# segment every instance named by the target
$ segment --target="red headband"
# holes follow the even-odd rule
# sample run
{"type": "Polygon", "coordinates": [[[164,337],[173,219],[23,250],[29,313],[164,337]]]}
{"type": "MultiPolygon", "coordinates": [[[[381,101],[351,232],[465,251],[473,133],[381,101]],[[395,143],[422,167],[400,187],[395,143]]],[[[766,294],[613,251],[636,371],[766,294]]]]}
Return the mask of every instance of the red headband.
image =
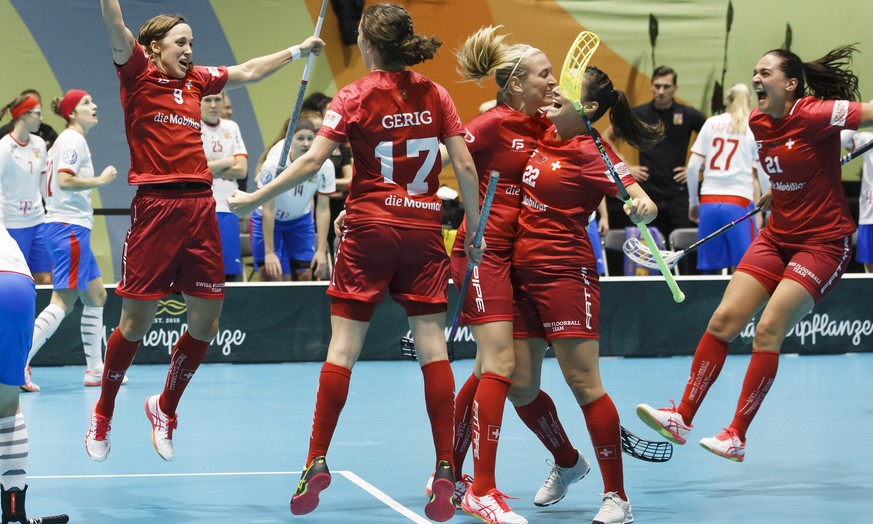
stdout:
{"type": "Polygon", "coordinates": [[[65,120],[69,121],[70,114],[73,112],[78,104],[88,93],[82,90],[73,89],[66,93],[59,105],[58,108],[60,114],[65,120]]]}
{"type": "Polygon", "coordinates": [[[40,104],[39,100],[36,98],[31,96],[27,96],[18,104],[12,107],[11,110],[12,119],[16,120],[29,111],[40,104]]]}

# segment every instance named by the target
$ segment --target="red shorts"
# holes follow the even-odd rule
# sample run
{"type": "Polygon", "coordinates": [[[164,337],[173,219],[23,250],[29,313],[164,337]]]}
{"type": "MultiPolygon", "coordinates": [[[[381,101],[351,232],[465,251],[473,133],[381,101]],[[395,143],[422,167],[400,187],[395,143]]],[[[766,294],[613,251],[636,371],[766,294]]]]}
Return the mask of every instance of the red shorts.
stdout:
{"type": "Polygon", "coordinates": [[[787,243],[773,239],[765,228],[753,242],[737,266],[737,270],[751,275],[763,285],[769,294],[773,293],[782,279],[791,279],[804,286],[817,303],[835,286],[847,268],[851,252],[851,241],[850,237],[828,243],[811,245],[787,243]]]}
{"type": "Polygon", "coordinates": [[[512,280],[515,285],[515,293],[514,338],[543,338],[549,340],[561,338],[576,338],[599,339],[600,294],[599,279],[596,268],[592,267],[578,269],[535,267],[512,268],[512,280]]]}
{"type": "MultiPolygon", "coordinates": [[[[513,291],[509,273],[511,265],[512,249],[493,249],[489,248],[485,251],[481,263],[474,269],[460,319],[460,324],[481,324],[491,322],[513,320],[513,291]]],[[[456,289],[460,290],[467,271],[468,260],[463,249],[453,249],[450,261],[452,274],[456,289]]]]}
{"type": "Polygon", "coordinates": [[[327,293],[335,297],[366,302],[380,302],[389,290],[394,300],[447,305],[447,285],[449,274],[449,264],[440,230],[409,229],[380,224],[352,224],[344,233],[337,252],[335,266],[327,293]]]}
{"type": "Polygon", "coordinates": [[[224,270],[219,230],[211,188],[176,190],[138,190],[131,206],[131,224],[123,249],[121,278],[116,291],[119,296],[144,300],[160,299],[171,293],[182,293],[201,298],[221,300],[224,296],[224,270]]]}

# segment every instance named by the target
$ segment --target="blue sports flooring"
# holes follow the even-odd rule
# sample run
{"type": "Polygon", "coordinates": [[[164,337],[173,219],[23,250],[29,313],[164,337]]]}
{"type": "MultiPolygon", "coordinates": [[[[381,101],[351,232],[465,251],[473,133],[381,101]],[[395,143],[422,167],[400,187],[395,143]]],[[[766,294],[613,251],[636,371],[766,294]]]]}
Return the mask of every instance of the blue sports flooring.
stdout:
{"type": "MultiPolygon", "coordinates": [[[[353,372],[350,395],[328,456],[334,479],[316,512],[298,518],[287,509],[306,454],[319,364],[203,365],[181,401],[173,462],[163,462],[153,449],[143,406],[145,397],[161,390],[166,366],[133,366],[129,384],[121,389],[112,427],[112,451],[106,463],[92,463],[82,445],[97,390],[81,386],[82,367],[34,368],[34,378],[43,392],[21,396],[30,436],[28,516],[68,513],[73,523],[344,523],[425,522],[423,489],[434,465],[431,435],[424,407],[421,373],[412,361],[360,362],[353,372]]],[[[638,523],[865,523],[873,520],[873,446],[865,439],[873,433],[873,408],[870,404],[873,353],[835,356],[782,356],[777,379],[749,432],[746,461],[738,464],[713,455],[698,446],[696,440],[716,433],[731,420],[749,356],[731,356],[699,413],[688,445],[677,447],[670,463],[646,463],[624,456],[626,488],[638,523]]],[[[513,509],[535,523],[588,523],[599,508],[602,485],[580,409],[576,406],[554,359],[546,360],[543,387],[552,395],[573,443],[591,459],[593,469],[557,506],[536,508],[531,499],[549,471],[547,453],[509,407],[505,412],[497,464],[498,487],[510,496],[513,509]]],[[[689,371],[690,357],[654,359],[603,359],[603,381],[618,407],[625,427],[648,439],[661,440],[635,417],[634,406],[641,402],[664,406],[670,397],[679,399],[689,371]]],[[[470,374],[471,360],[453,363],[458,384],[470,374]]],[[[479,522],[460,512],[450,522],[479,522]]]]}

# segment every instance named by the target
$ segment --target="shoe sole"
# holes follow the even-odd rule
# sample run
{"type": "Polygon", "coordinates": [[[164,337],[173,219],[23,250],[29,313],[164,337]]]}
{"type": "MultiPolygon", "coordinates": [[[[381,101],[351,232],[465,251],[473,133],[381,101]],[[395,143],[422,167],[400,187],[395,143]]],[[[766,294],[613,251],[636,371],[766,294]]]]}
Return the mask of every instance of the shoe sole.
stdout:
{"type": "Polygon", "coordinates": [[[290,505],[290,512],[295,515],[303,515],[312,512],[319,505],[319,494],[331,485],[331,475],[328,473],[321,473],[313,476],[307,483],[307,489],[302,495],[293,495],[290,505]]]}
{"type": "Polygon", "coordinates": [[[453,499],[454,498],[455,486],[454,482],[443,478],[434,481],[431,489],[432,493],[430,500],[425,507],[425,515],[431,520],[437,522],[444,522],[450,519],[455,515],[456,509],[453,499]]]}
{"type": "Polygon", "coordinates": [[[704,449],[716,455],[729,460],[740,463],[744,461],[744,456],[738,457],[734,455],[730,455],[722,453],[706,445],[702,442],[700,442],[700,446],[704,449]]]}
{"type": "Polygon", "coordinates": [[[675,435],[662,426],[658,420],[653,417],[645,408],[638,406],[636,412],[639,418],[648,426],[657,432],[671,442],[679,445],[683,445],[688,441],[675,435]]]}

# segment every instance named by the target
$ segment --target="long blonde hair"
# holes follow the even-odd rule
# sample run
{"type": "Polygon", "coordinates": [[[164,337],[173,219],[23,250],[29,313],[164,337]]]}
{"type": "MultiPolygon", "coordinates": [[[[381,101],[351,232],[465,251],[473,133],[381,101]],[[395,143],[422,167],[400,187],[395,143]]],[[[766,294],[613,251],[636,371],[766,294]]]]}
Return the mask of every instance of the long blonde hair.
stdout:
{"type": "Polygon", "coordinates": [[[509,82],[512,77],[524,80],[531,72],[525,59],[539,50],[527,44],[507,44],[503,42],[506,35],[496,33],[502,26],[498,25],[483,27],[466,39],[456,53],[459,66],[458,73],[468,80],[479,81],[493,75],[499,88],[496,99],[500,103],[507,103],[509,82]]]}
{"type": "Polygon", "coordinates": [[[750,88],[744,83],[739,83],[732,86],[728,91],[726,97],[726,112],[731,115],[730,126],[730,131],[735,134],[744,134],[748,126],[748,119],[753,107],[751,92],[750,88]]]}

